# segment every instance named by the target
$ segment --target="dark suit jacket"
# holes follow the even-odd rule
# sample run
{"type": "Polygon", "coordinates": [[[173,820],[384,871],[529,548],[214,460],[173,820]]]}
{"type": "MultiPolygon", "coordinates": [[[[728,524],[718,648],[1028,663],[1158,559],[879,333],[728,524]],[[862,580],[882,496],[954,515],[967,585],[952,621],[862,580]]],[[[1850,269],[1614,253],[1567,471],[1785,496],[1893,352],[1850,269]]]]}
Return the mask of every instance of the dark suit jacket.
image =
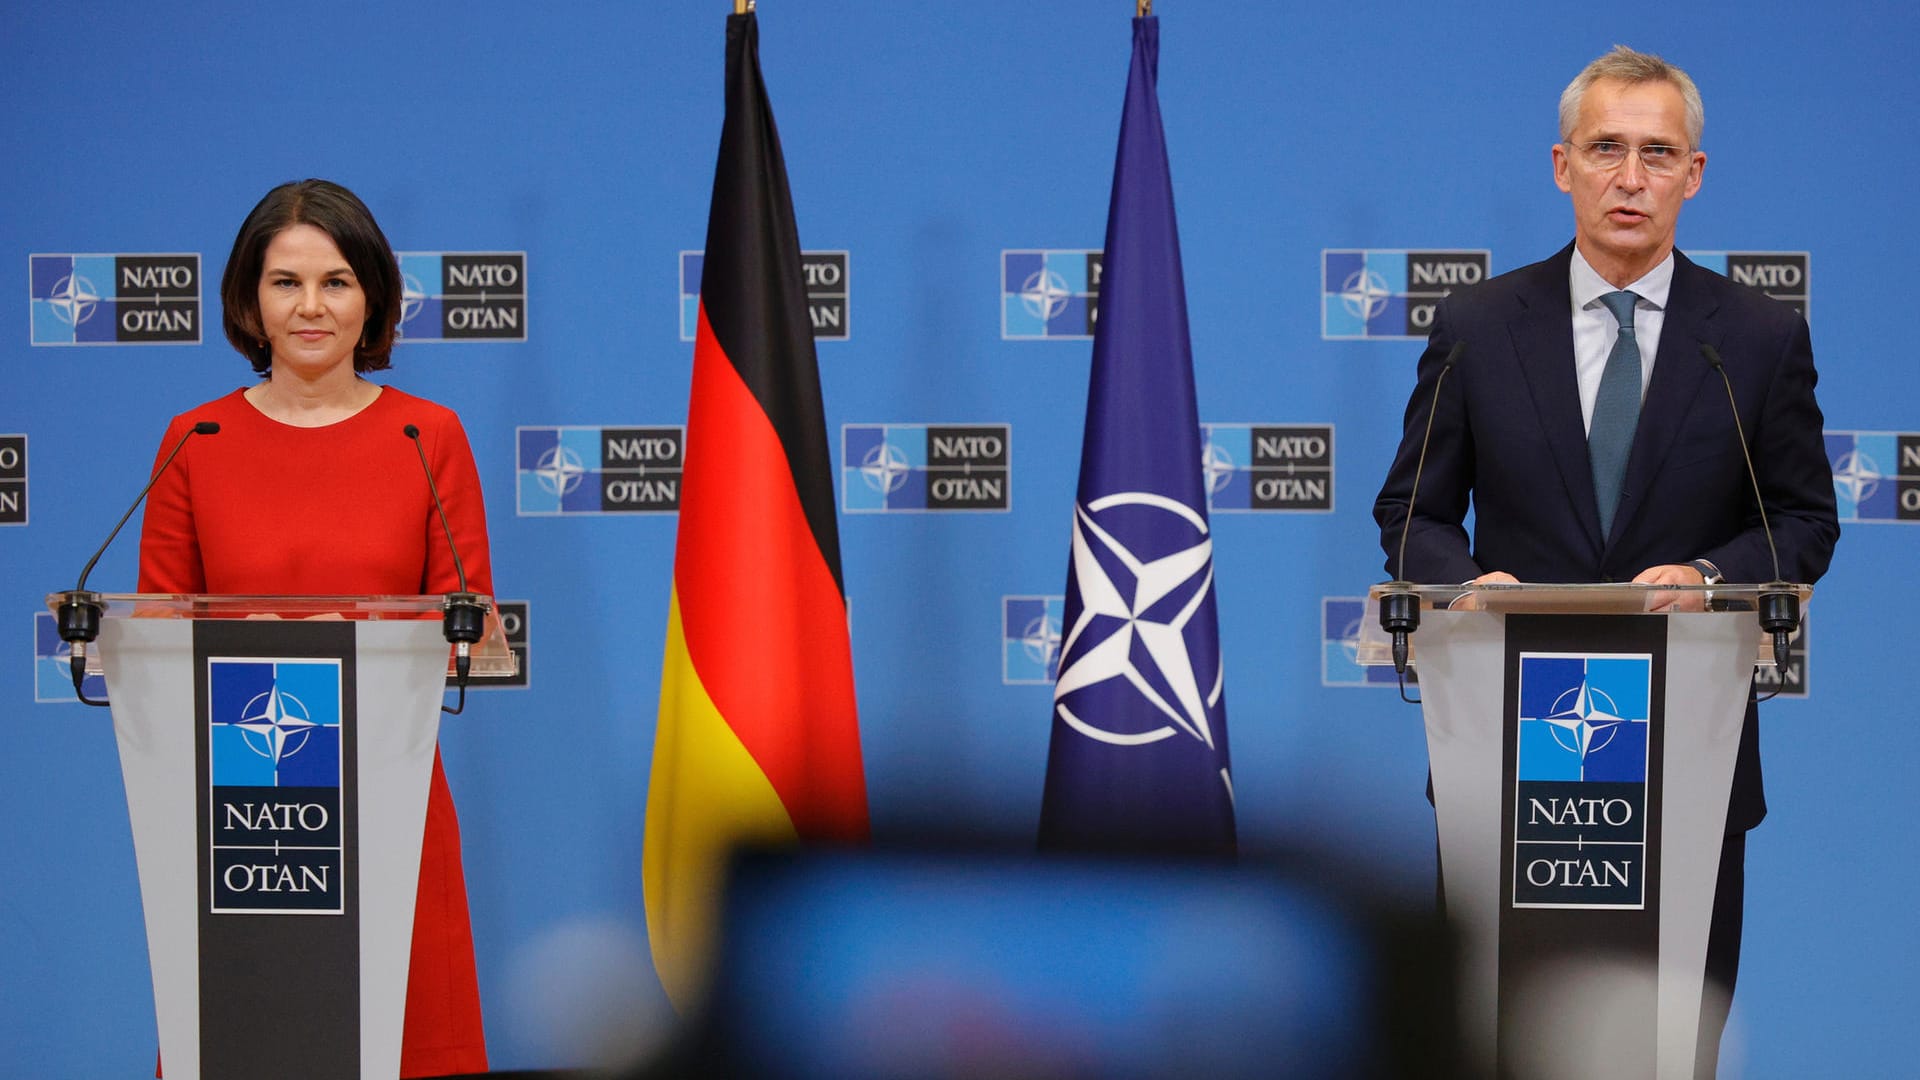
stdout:
{"type": "MultiPolygon", "coordinates": [[[[1570,244],[1555,256],[1454,293],[1440,304],[1407,411],[1403,439],[1374,508],[1390,576],[1400,577],[1396,556],[1430,403],[1434,425],[1407,540],[1404,578],[1420,583],[1459,583],[1490,571],[1506,571],[1527,582],[1627,581],[1650,566],[1708,558],[1731,583],[1764,582],[1776,577],[1740,449],[1725,385],[1699,352],[1702,342],[1717,349],[1730,379],[1779,554],[1779,577],[1811,584],[1827,569],[1839,531],[1807,323],[1792,308],[1677,255],[1661,336],[1610,536],[1601,536],[1574,366],[1569,289],[1570,244]],[[1433,389],[1445,357],[1457,341],[1466,346],[1436,399],[1433,389]],[[1474,516],[1471,543],[1464,524],[1470,505],[1474,516]]],[[[1736,773],[1729,830],[1751,827],[1764,815],[1754,714],[1750,709],[1736,773]]]]}

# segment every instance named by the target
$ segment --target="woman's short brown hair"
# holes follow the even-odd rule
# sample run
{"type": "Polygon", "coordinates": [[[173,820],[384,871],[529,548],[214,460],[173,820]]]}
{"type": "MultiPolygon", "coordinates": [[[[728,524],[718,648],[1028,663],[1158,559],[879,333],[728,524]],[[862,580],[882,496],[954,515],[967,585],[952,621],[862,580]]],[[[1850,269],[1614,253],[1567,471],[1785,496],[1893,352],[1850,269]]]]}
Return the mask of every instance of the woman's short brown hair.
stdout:
{"type": "Polygon", "coordinates": [[[348,189],[326,180],[310,179],[275,186],[250,212],[234,241],[221,284],[224,331],[230,343],[250,361],[257,374],[269,374],[272,360],[260,313],[258,292],[266,248],[278,234],[295,225],[311,225],[326,233],[341,252],[362,288],[367,306],[363,334],[354,351],[354,370],[361,373],[388,368],[402,304],[402,283],[395,256],[367,206],[348,189]]]}

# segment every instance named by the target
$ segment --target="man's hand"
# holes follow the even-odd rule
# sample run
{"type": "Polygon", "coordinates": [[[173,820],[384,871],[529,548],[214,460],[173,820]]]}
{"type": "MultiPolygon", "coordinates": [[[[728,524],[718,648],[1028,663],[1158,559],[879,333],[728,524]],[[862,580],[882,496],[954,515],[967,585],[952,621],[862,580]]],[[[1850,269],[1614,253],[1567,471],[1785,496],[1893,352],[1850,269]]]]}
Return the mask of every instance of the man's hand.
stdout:
{"type": "MultiPolygon", "coordinates": [[[[1518,579],[1512,574],[1502,571],[1496,571],[1483,574],[1473,579],[1469,585],[1513,583],[1518,584],[1518,579]]],[[[1478,594],[1469,592],[1461,595],[1448,605],[1449,610],[1464,611],[1480,610],[1480,606],[1478,594]]]]}
{"type": "MultiPolygon", "coordinates": [[[[1699,586],[1705,583],[1702,573],[1693,566],[1684,564],[1651,566],[1632,579],[1634,583],[1656,585],[1684,585],[1699,586]]],[[[1649,610],[1655,612],[1704,611],[1704,596],[1696,591],[1686,593],[1656,594],[1649,605],[1649,610]]]]}

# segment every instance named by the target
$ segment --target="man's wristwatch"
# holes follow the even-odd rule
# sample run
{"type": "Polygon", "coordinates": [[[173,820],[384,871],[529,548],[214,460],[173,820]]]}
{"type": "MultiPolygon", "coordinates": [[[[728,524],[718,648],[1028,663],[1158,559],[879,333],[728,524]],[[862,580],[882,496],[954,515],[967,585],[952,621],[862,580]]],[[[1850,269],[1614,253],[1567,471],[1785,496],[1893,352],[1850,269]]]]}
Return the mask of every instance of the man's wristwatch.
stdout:
{"type": "Polygon", "coordinates": [[[1702,575],[1704,585],[1712,586],[1720,584],[1725,580],[1717,566],[1707,559],[1695,559],[1687,563],[1702,575]]]}

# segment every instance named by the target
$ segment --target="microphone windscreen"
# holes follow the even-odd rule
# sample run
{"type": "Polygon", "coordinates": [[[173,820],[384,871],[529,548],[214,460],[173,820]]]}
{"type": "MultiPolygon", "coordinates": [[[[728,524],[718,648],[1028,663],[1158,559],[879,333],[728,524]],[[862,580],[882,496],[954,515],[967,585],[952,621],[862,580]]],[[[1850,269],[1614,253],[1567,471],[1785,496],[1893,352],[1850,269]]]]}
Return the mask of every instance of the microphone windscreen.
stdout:
{"type": "Polygon", "coordinates": [[[409,423],[404,426],[403,431],[404,435],[410,439],[417,439],[420,434],[418,427],[413,424],[409,423]]]}
{"type": "Polygon", "coordinates": [[[195,433],[202,435],[212,435],[220,432],[221,428],[219,422],[209,421],[199,421],[194,426],[195,433]]]}

